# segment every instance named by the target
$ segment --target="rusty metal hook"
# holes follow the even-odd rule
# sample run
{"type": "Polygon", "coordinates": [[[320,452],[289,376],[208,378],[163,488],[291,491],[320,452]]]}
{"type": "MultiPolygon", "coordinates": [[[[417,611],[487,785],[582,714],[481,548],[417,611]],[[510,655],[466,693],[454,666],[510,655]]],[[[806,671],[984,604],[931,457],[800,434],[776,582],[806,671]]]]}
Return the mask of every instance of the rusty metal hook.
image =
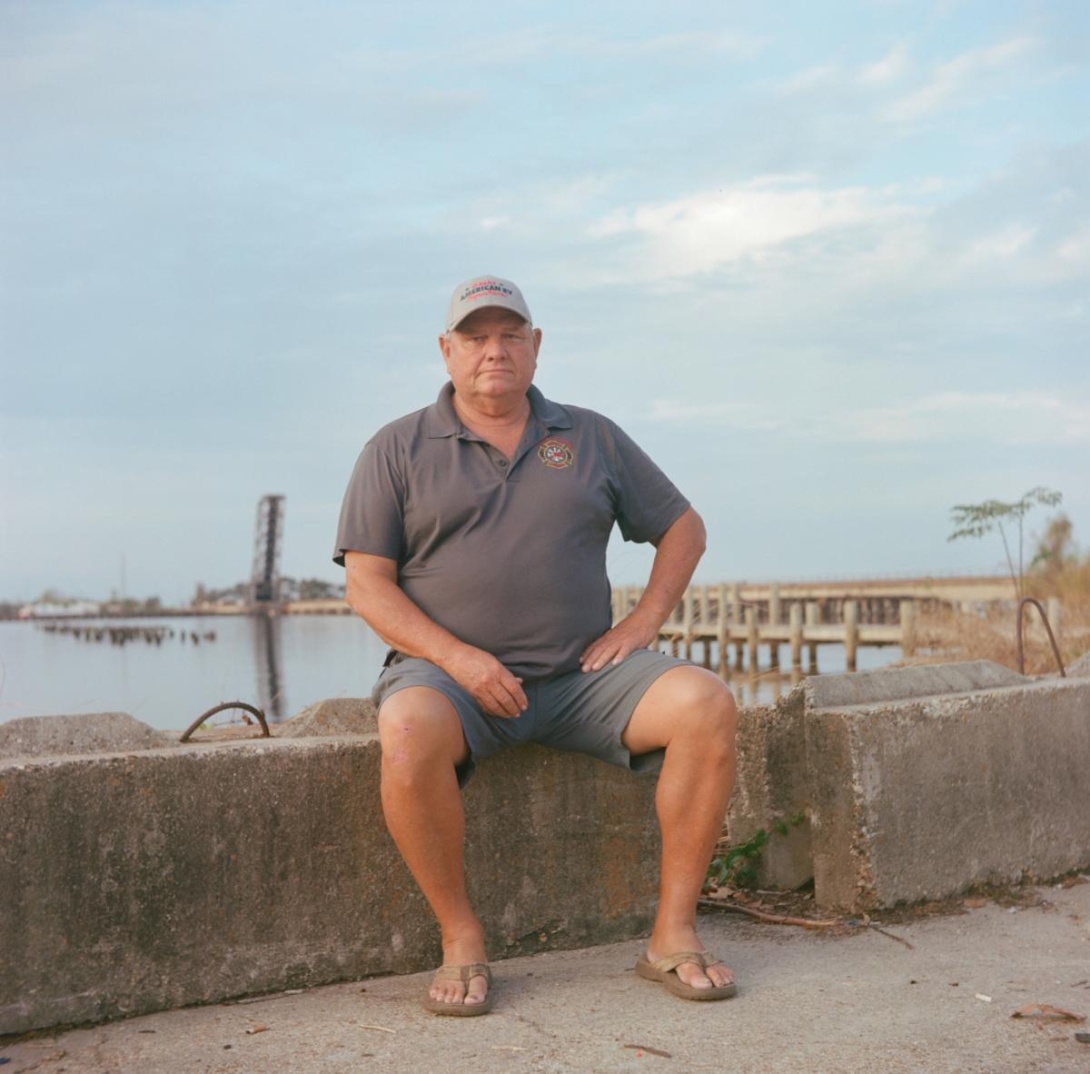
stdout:
{"type": "Polygon", "coordinates": [[[1020,674],[1025,675],[1025,667],[1023,643],[1023,611],[1027,603],[1037,608],[1047,632],[1059,669],[1061,677],[1067,677],[1059,649],[1045,610],[1040,601],[1034,598],[1026,597],[1019,602],[1017,614],[1017,655],[1020,674]]]}
{"type": "Polygon", "coordinates": [[[229,709],[242,709],[256,716],[262,730],[262,737],[271,737],[264,712],[260,709],[240,701],[222,703],[211,708],[196,719],[182,734],[179,740],[182,744],[187,742],[194,731],[198,729],[205,720],[222,711],[229,709]]]}

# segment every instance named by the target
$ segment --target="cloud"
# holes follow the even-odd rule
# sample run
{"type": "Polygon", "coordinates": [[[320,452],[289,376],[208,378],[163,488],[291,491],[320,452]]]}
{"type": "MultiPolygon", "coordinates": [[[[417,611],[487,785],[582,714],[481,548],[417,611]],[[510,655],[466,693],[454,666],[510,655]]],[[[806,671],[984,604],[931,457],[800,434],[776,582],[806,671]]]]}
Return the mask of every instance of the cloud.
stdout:
{"type": "Polygon", "coordinates": [[[968,251],[969,260],[991,261],[996,258],[1010,259],[1026,248],[1036,235],[1035,228],[1022,224],[1012,224],[975,242],[968,251]]]}
{"type": "Polygon", "coordinates": [[[730,56],[750,59],[764,49],[768,42],[768,38],[729,33],[710,33],[688,32],[666,34],[631,40],[558,37],[558,47],[574,55],[585,57],[603,56],[620,59],[635,59],[651,56],[678,56],[690,63],[694,56],[730,56]]]}
{"type": "Polygon", "coordinates": [[[824,64],[805,69],[790,77],[781,87],[781,92],[787,95],[806,94],[816,89],[841,81],[844,76],[842,69],[834,64],[824,64]]]}
{"type": "Polygon", "coordinates": [[[805,69],[788,78],[779,89],[781,93],[790,96],[810,94],[816,90],[864,87],[870,89],[878,89],[902,80],[911,68],[907,43],[902,42],[896,45],[875,61],[858,67],[847,67],[834,63],[819,64],[805,69]]]}
{"type": "MultiPolygon", "coordinates": [[[[916,326],[962,323],[964,341],[994,337],[998,326],[1052,324],[1056,313],[1040,288],[1081,286],[1090,264],[1086,171],[1090,142],[1050,150],[1038,145],[968,187],[945,176],[872,186],[835,184],[813,174],[771,175],[717,189],[691,189],[672,199],[627,203],[618,197],[622,184],[589,186],[578,207],[585,217],[547,218],[542,230],[571,237],[594,255],[573,259],[569,270],[583,283],[689,293],[694,298],[714,287],[716,308],[694,307],[701,318],[724,326],[744,323],[781,333],[786,322],[818,318],[823,328],[836,323],[841,340],[869,324],[902,337],[916,326]],[[992,309],[983,323],[965,311],[983,312],[985,303],[992,309]]],[[[512,217],[532,220],[533,214],[512,210],[512,217]]]]}
{"type": "Polygon", "coordinates": [[[647,419],[654,422],[694,425],[727,425],[737,430],[756,430],[776,432],[784,428],[780,416],[771,416],[768,408],[751,402],[703,403],[684,402],[672,399],[654,399],[647,419]]]}
{"type": "Polygon", "coordinates": [[[411,46],[401,46],[385,50],[385,57],[373,55],[370,49],[360,51],[359,60],[368,64],[379,62],[405,68],[428,69],[439,63],[445,71],[474,71],[521,68],[534,64],[574,61],[578,66],[566,74],[577,81],[587,75],[582,64],[600,62],[624,65],[661,61],[691,64],[695,62],[754,58],[768,46],[769,37],[723,32],[681,32],[639,35],[635,29],[626,37],[605,31],[593,34],[575,34],[567,24],[555,31],[544,22],[539,25],[512,30],[497,28],[493,33],[477,34],[451,51],[448,39],[441,34],[434,40],[414,40],[411,46]]]}
{"type": "Polygon", "coordinates": [[[981,393],[950,391],[927,395],[900,405],[863,408],[834,415],[826,428],[815,430],[827,439],[862,441],[879,444],[968,441],[1009,445],[1058,445],[1090,444],[1090,400],[1037,390],[981,393]]]}
{"type": "Polygon", "coordinates": [[[1008,445],[1090,445],[1090,399],[1061,396],[1053,392],[1028,390],[1005,392],[980,392],[951,391],[929,394],[894,406],[838,406],[836,399],[825,399],[820,417],[809,411],[792,413],[783,398],[780,410],[770,417],[767,408],[751,402],[710,403],[687,403],[664,398],[653,401],[650,414],[651,421],[709,427],[722,426],[742,431],[762,431],[814,443],[868,443],[874,445],[932,444],[969,441],[1008,445]]]}
{"type": "Polygon", "coordinates": [[[830,62],[815,65],[804,69],[787,78],[779,87],[779,94],[787,96],[806,95],[818,90],[833,90],[838,92],[847,89],[855,90],[861,87],[870,90],[878,90],[904,80],[912,68],[908,42],[899,42],[873,61],[857,65],[852,65],[830,62]]]}
{"type": "Polygon", "coordinates": [[[904,216],[914,210],[891,201],[881,192],[858,187],[827,189],[801,186],[791,180],[763,178],[722,190],[700,192],[672,201],[615,210],[590,228],[592,237],[600,239],[628,239],[642,244],[638,273],[645,280],[677,278],[702,273],[744,258],[758,258],[800,239],[904,216]]]}
{"type": "Polygon", "coordinates": [[[864,67],[858,72],[857,81],[864,86],[884,86],[899,81],[906,75],[910,68],[907,45],[901,43],[890,50],[887,54],[877,61],[864,67]]]}
{"type": "Polygon", "coordinates": [[[891,104],[886,111],[885,117],[893,122],[908,123],[921,121],[944,109],[960,103],[985,89],[995,86],[998,80],[1036,47],[1035,41],[1027,37],[1019,37],[989,47],[968,51],[953,59],[937,66],[927,82],[891,104]]]}
{"type": "Polygon", "coordinates": [[[1074,267],[1090,264],[1090,224],[1077,231],[1061,242],[1056,252],[1058,258],[1074,267]]]}

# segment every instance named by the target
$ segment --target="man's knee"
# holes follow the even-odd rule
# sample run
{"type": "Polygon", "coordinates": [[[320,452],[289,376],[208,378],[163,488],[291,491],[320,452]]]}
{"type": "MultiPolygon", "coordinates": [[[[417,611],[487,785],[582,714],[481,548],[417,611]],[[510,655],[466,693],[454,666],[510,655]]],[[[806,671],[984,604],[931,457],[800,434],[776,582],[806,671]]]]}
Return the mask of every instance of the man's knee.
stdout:
{"type": "Polygon", "coordinates": [[[410,687],[388,696],[383,702],[378,713],[378,725],[384,777],[397,773],[403,775],[437,764],[456,765],[464,761],[468,752],[458,715],[451,702],[439,692],[426,687],[410,687]]]}
{"type": "Polygon", "coordinates": [[[691,729],[692,733],[704,739],[708,744],[709,748],[733,752],[737,729],[737,707],[732,693],[723,680],[710,671],[693,668],[699,674],[690,677],[686,684],[687,693],[679,702],[679,716],[691,729]]]}
{"type": "Polygon", "coordinates": [[[668,746],[680,739],[706,750],[710,761],[718,755],[726,759],[733,756],[737,724],[737,709],[733,696],[723,680],[712,672],[695,666],[685,666],[667,672],[654,683],[637,709],[625,735],[626,746],[647,749],[668,746]]]}

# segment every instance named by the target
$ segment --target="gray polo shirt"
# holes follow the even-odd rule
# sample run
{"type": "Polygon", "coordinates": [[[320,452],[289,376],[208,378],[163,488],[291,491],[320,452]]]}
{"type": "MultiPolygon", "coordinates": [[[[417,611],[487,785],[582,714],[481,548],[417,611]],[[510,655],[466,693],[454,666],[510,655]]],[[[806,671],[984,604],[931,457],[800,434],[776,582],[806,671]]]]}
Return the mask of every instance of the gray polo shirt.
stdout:
{"type": "Polygon", "coordinates": [[[334,561],[343,565],[345,551],[359,551],[395,560],[401,588],[427,615],[462,640],[492,653],[515,674],[529,681],[577,669],[582,649],[611,626],[610,584],[606,571],[606,546],[615,521],[626,541],[657,541],[690,504],[642,450],[617,425],[595,411],[548,402],[535,386],[528,391],[532,414],[512,462],[465,428],[455,413],[449,382],[435,404],[384,426],[366,445],[356,464],[342,505],[334,561]]]}

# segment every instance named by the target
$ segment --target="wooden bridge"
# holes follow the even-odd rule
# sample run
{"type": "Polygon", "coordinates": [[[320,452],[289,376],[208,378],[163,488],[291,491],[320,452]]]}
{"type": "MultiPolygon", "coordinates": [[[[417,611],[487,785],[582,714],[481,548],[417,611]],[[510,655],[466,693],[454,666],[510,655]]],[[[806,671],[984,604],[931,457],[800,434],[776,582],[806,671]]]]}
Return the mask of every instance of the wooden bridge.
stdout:
{"type": "MultiPolygon", "coordinates": [[[[804,650],[809,672],[817,672],[818,646],[832,644],[844,645],[847,670],[856,670],[860,646],[898,646],[909,656],[916,647],[915,628],[917,610],[921,607],[951,606],[966,610],[980,610],[986,605],[1017,601],[1014,585],[1008,577],[953,577],[807,583],[729,584],[690,586],[670,620],[663,626],[660,637],[673,651],[693,660],[694,648],[701,646],[704,666],[716,667],[721,675],[746,670],[753,674],[759,670],[759,647],[768,647],[768,668],[780,668],[780,646],[789,646],[791,670],[802,670],[804,650]]],[[[613,608],[615,622],[628,613],[642,594],[640,586],[614,589],[613,608]]]]}

